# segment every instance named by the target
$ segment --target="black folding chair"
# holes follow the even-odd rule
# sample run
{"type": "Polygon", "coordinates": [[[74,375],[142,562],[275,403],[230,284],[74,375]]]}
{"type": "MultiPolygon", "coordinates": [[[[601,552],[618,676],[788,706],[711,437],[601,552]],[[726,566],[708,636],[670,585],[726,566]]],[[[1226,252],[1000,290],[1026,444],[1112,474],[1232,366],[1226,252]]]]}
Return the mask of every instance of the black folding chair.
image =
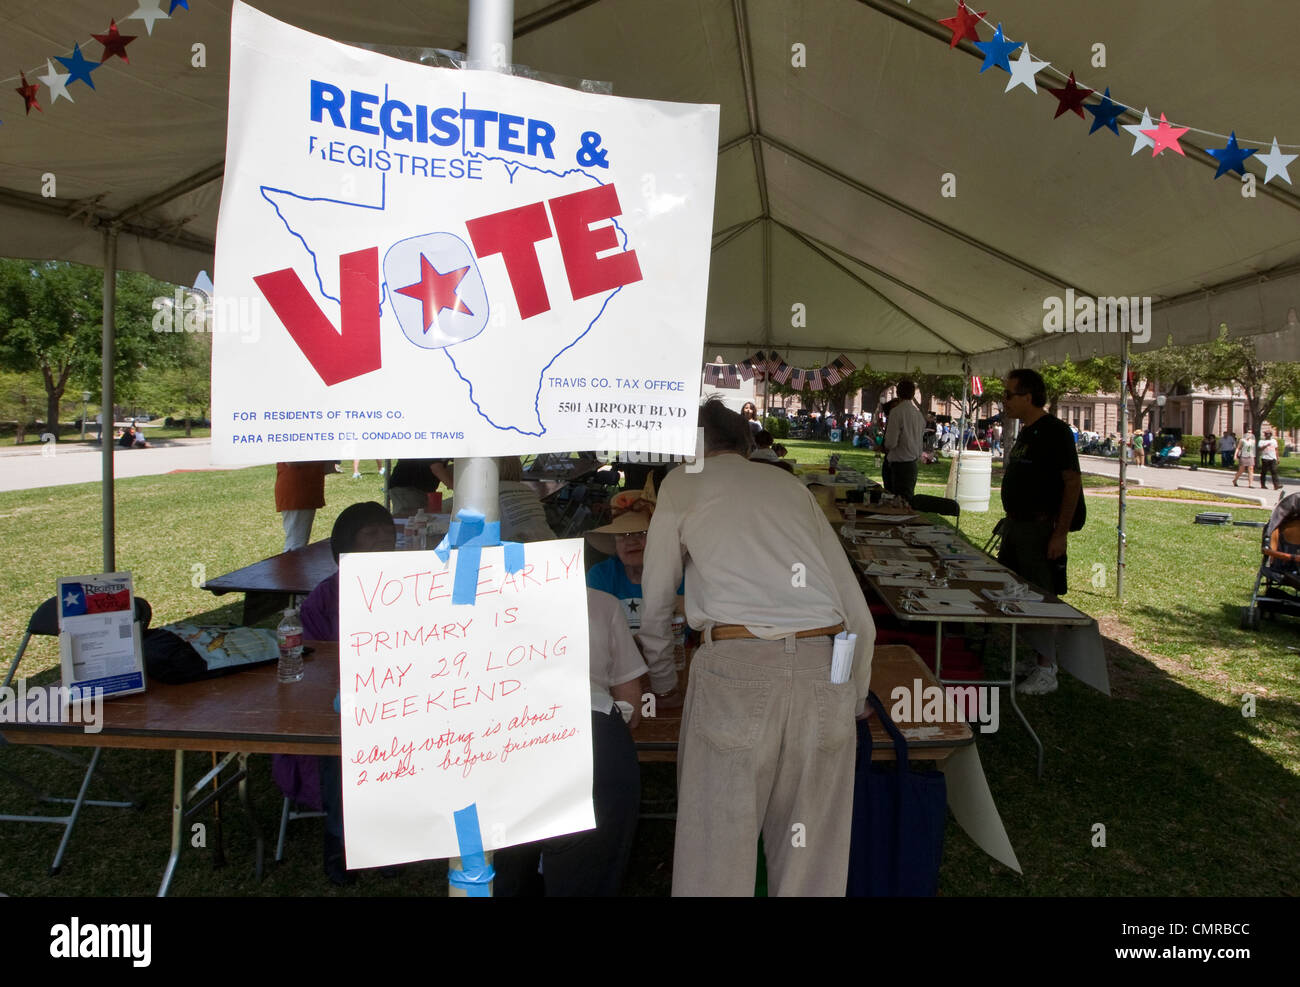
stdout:
{"type": "MultiPolygon", "coordinates": [[[[0,772],[41,801],[71,805],[70,813],[62,816],[0,814],[0,822],[29,822],[62,825],[64,832],[50,870],[51,875],[59,874],[71,833],[84,805],[117,808],[136,808],[139,801],[131,791],[103,771],[104,776],[130,796],[131,801],[109,801],[86,799],[87,793],[103,749],[96,746],[88,762],[61,749],[42,745],[33,748],[48,753],[86,770],[76,798],[57,797],[48,794],[15,772],[1,767],[0,772]]],[[[37,608],[30,619],[27,630],[7,671],[2,686],[10,687],[31,637],[35,635],[58,637],[57,597],[51,597],[37,608]]],[[[135,597],[135,618],[142,631],[148,627],[152,614],[149,604],[142,597],[135,597]]],[[[0,748],[8,744],[0,737],[0,748]]]]}
{"type": "Polygon", "coordinates": [[[996,557],[999,550],[1002,538],[1002,531],[1005,518],[998,520],[989,538],[983,547],[983,552],[987,555],[996,557]]]}

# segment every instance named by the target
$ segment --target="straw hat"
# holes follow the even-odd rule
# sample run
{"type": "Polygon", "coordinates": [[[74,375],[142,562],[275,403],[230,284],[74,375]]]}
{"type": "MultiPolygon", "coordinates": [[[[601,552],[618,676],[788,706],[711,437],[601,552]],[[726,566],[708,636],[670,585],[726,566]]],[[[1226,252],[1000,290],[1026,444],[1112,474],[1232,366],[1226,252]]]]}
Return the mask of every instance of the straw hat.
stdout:
{"type": "Polygon", "coordinates": [[[616,554],[614,535],[647,532],[656,503],[656,497],[652,475],[647,477],[645,487],[639,491],[623,491],[613,497],[610,502],[613,518],[609,524],[587,531],[585,536],[593,547],[605,554],[612,556],[616,554]]]}

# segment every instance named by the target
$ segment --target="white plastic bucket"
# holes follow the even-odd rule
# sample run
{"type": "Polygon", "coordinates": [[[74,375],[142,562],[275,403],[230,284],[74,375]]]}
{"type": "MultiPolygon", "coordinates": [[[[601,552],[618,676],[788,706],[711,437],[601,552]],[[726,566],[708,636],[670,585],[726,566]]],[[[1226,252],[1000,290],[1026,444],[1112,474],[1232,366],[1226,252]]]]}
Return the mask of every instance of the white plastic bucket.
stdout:
{"type": "Polygon", "coordinates": [[[961,458],[956,487],[956,499],[962,511],[983,513],[989,511],[991,478],[992,452],[963,450],[961,458]]]}

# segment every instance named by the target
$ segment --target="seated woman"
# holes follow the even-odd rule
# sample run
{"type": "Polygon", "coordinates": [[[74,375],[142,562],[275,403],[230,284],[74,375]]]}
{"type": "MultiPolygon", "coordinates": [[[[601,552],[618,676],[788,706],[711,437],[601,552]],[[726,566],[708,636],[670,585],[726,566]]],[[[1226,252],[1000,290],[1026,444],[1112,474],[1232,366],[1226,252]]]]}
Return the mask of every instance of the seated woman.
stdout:
{"type": "Polygon", "coordinates": [[[593,761],[593,805],[596,829],[499,850],[494,855],[495,878],[493,894],[504,897],[543,893],[549,896],[614,896],[619,893],[635,833],[640,803],[640,776],[636,750],[629,729],[638,723],[641,690],[638,681],[647,670],[615,598],[588,588],[589,648],[593,761]],[[621,712],[616,702],[631,706],[630,712],[621,712]]]}
{"type": "Polygon", "coordinates": [[[129,449],[133,447],[135,440],[135,430],[133,426],[128,426],[121,434],[118,440],[118,445],[124,449],[129,449]]]}
{"type": "MultiPolygon", "coordinates": [[[[337,885],[349,884],[353,879],[347,872],[344,859],[341,760],[337,757],[317,757],[302,755],[273,755],[273,775],[285,795],[308,806],[319,804],[326,814],[324,844],[324,872],[331,882],[337,885]],[[318,784],[313,787],[313,766],[318,775],[318,784]]],[[[392,515],[379,503],[366,502],[350,505],[340,513],[332,529],[330,544],[336,564],[342,554],[350,552],[389,552],[396,548],[396,535],[392,515]]],[[[305,640],[337,641],[339,637],[339,574],[338,570],[313,589],[299,609],[305,640]]]]}

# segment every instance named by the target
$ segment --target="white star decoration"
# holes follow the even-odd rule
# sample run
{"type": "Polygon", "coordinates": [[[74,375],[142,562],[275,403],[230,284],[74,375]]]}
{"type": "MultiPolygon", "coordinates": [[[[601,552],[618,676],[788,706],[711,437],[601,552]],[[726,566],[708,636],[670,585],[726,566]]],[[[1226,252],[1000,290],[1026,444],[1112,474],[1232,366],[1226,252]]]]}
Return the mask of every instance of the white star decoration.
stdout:
{"type": "Polygon", "coordinates": [[[80,600],[80,596],[72,591],[68,591],[64,598],[64,604],[66,608],[70,608],[78,604],[80,600]]]}
{"type": "Polygon", "coordinates": [[[1142,148],[1154,148],[1155,144],[1154,139],[1141,131],[1154,129],[1155,125],[1152,120],[1148,109],[1144,108],[1141,122],[1137,124],[1124,125],[1123,129],[1134,136],[1135,142],[1130,156],[1137,154],[1142,148]]]}
{"type": "Polygon", "coordinates": [[[75,102],[67,90],[66,80],[70,78],[70,74],[61,74],[54,67],[51,60],[47,58],[47,75],[39,76],[40,81],[46,85],[51,93],[51,106],[61,97],[66,98],[71,102],[75,102]]]}
{"type": "Polygon", "coordinates": [[[141,0],[140,4],[136,11],[125,19],[139,19],[146,23],[147,32],[151,37],[154,22],[159,19],[169,19],[170,15],[162,11],[160,7],[160,0],[141,0]]]}
{"type": "Polygon", "coordinates": [[[1018,85],[1024,85],[1033,93],[1038,93],[1035,77],[1037,73],[1050,63],[1046,61],[1036,59],[1030,54],[1029,47],[1025,45],[1017,59],[1011,63],[1011,75],[1004,92],[1009,92],[1018,85]]]}
{"type": "Polygon", "coordinates": [[[1287,167],[1300,156],[1284,154],[1280,150],[1277,138],[1274,137],[1271,150],[1268,154],[1258,153],[1254,156],[1256,161],[1264,164],[1266,168],[1265,185],[1275,177],[1280,177],[1289,184],[1292,184],[1287,167]]]}

